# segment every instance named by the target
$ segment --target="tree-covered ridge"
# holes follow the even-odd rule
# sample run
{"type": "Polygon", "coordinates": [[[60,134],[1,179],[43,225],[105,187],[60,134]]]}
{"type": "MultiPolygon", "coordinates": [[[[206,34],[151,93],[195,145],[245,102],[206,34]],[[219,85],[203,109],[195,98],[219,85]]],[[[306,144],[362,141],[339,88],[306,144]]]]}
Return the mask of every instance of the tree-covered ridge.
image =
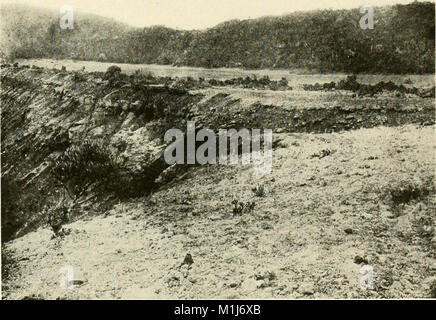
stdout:
{"type": "MultiPolygon", "coordinates": [[[[374,29],[360,29],[359,20],[363,16],[358,9],[348,10],[323,10],[293,13],[288,15],[240,21],[232,20],[203,31],[181,31],[159,26],[140,29],[133,29],[108,19],[87,17],[83,19],[75,19],[75,30],[60,30],[58,21],[59,17],[54,15],[36,27],[29,25],[14,26],[6,25],[6,29],[20,39],[20,45],[8,51],[15,57],[36,57],[69,58],[89,60],[106,60],[115,62],[168,64],[205,67],[284,68],[295,69],[300,68],[323,72],[339,71],[350,72],[393,73],[434,73],[434,30],[435,4],[428,2],[415,2],[410,4],[374,8],[374,29]],[[26,27],[33,30],[29,32],[22,32],[26,27]]],[[[14,16],[11,8],[2,8],[2,20],[4,15],[14,16]]],[[[6,23],[2,22],[2,32],[6,23]]]]}

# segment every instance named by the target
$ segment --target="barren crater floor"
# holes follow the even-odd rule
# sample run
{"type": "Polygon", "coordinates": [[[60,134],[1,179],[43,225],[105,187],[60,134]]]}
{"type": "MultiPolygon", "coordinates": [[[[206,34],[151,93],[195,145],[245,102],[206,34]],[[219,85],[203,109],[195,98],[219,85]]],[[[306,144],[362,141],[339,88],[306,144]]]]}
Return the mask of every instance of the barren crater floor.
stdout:
{"type": "Polygon", "coordinates": [[[176,181],[147,198],[134,199],[117,205],[104,215],[81,220],[64,226],[72,231],[63,237],[52,239],[52,232],[45,227],[7,243],[6,248],[17,261],[18,272],[3,285],[3,298],[18,299],[34,295],[45,299],[162,298],[376,298],[428,297],[435,278],[435,192],[393,207],[389,192],[412,185],[416,188],[432,188],[435,162],[434,126],[405,125],[393,128],[381,127],[329,134],[287,133],[279,134],[280,146],[273,153],[273,172],[264,178],[253,176],[251,167],[210,166],[191,169],[183,180],[176,181]],[[73,266],[76,284],[69,291],[59,287],[60,269],[65,266],[73,266]],[[365,264],[372,266],[374,273],[374,290],[360,289],[360,268],[365,264]],[[251,212],[233,216],[231,200],[235,198],[241,201],[254,201],[256,205],[251,212]],[[265,196],[256,198],[251,188],[262,181],[265,187],[265,196]],[[180,266],[187,252],[192,255],[194,264],[180,266]],[[330,150],[328,157],[315,157],[323,150],[330,150]]]}

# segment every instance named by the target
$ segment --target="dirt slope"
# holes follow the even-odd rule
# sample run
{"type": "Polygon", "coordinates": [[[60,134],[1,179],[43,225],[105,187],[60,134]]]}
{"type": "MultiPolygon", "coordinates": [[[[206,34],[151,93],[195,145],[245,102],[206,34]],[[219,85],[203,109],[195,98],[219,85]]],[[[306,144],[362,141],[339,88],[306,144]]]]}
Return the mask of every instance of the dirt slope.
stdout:
{"type": "Polygon", "coordinates": [[[25,234],[44,224],[49,212],[63,202],[70,212],[69,220],[90,215],[88,207],[92,206],[97,214],[104,212],[119,198],[142,195],[154,188],[154,180],[166,166],[162,156],[165,145],[163,137],[167,129],[174,128],[185,130],[187,120],[195,121],[196,125],[215,130],[222,128],[262,128],[271,129],[275,132],[299,132],[322,133],[376,126],[396,126],[409,123],[434,124],[434,100],[411,94],[397,96],[395,92],[387,91],[371,97],[352,95],[350,91],[338,90],[333,92],[305,91],[300,89],[280,91],[211,86],[189,91],[185,88],[173,87],[179,80],[150,76],[139,73],[134,74],[73,71],[40,68],[36,66],[4,64],[1,70],[2,130],[2,184],[7,192],[2,192],[2,242],[25,234]],[[85,179],[69,179],[80,176],[80,172],[66,176],[53,176],[53,172],[73,172],[69,170],[58,170],[60,165],[76,163],[76,168],[86,172],[86,177],[92,176],[89,172],[96,172],[87,166],[93,161],[78,162],[70,161],[62,155],[83,146],[85,140],[104,145],[111,157],[115,159],[112,172],[118,172],[111,181],[121,181],[117,184],[111,184],[111,189],[117,196],[108,202],[109,193],[90,202],[85,199],[96,196],[92,184],[101,180],[82,183],[85,179]]]}
{"type": "Polygon", "coordinates": [[[273,153],[273,172],[263,178],[255,177],[251,166],[211,166],[191,169],[187,174],[148,197],[135,199],[118,205],[104,215],[77,222],[64,226],[71,233],[53,239],[50,229],[42,228],[6,244],[6,249],[16,262],[17,272],[3,284],[3,299],[18,299],[28,297],[48,299],[157,298],[373,298],[430,297],[436,281],[435,194],[434,176],[435,158],[434,126],[407,125],[394,128],[381,127],[329,134],[290,133],[276,134],[281,140],[273,153]],[[59,284],[60,269],[65,266],[73,266],[75,284],[72,289],[62,289],[59,284]],[[360,289],[361,269],[363,265],[373,266],[374,290],[360,289]],[[235,198],[241,203],[255,202],[255,207],[235,215],[232,202],[235,198]],[[265,194],[257,197],[251,188],[264,184],[265,194]],[[192,255],[194,263],[181,265],[187,253],[192,255]]]}

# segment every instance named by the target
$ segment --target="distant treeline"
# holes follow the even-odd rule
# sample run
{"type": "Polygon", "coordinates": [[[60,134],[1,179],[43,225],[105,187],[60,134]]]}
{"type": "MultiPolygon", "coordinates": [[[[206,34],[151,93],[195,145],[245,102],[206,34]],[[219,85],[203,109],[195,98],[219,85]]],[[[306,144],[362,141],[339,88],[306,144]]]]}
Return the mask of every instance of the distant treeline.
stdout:
{"type": "Polygon", "coordinates": [[[132,28],[108,19],[87,15],[76,17],[74,30],[60,30],[59,17],[54,13],[42,22],[43,13],[31,21],[27,15],[35,15],[32,10],[2,6],[2,31],[10,42],[2,45],[4,53],[14,58],[70,58],[80,60],[99,60],[129,63],[164,64],[212,68],[223,67],[240,67],[254,69],[272,68],[303,69],[321,72],[414,73],[434,73],[435,51],[435,4],[428,2],[415,2],[410,4],[374,8],[374,29],[360,29],[359,22],[362,16],[358,9],[348,10],[323,10],[295,13],[278,17],[269,17],[251,20],[233,20],[203,31],[180,31],[161,26],[139,29],[132,28]],[[21,13],[20,24],[10,22],[17,12],[21,13]]]}

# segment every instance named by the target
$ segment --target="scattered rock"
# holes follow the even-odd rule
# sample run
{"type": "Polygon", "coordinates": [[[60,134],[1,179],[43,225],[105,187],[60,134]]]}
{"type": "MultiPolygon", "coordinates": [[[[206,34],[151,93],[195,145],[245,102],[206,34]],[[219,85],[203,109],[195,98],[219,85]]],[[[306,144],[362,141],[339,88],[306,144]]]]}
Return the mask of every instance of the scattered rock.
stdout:
{"type": "Polygon", "coordinates": [[[313,283],[311,282],[305,282],[300,285],[298,289],[298,292],[304,295],[313,295],[315,292],[315,287],[313,283]]]}
{"type": "Polygon", "coordinates": [[[263,288],[270,287],[274,285],[274,282],[277,278],[276,274],[274,272],[267,270],[266,271],[262,271],[257,273],[254,275],[254,279],[256,280],[256,287],[259,288],[263,288]]]}
{"type": "Polygon", "coordinates": [[[332,152],[328,149],[324,149],[319,152],[311,155],[311,158],[315,158],[316,157],[320,159],[325,158],[323,157],[329,156],[332,152]]]}
{"type": "Polygon", "coordinates": [[[368,260],[358,255],[356,255],[354,259],[354,262],[357,264],[368,264],[368,260]]]}
{"type": "Polygon", "coordinates": [[[84,284],[86,282],[82,280],[74,280],[70,282],[72,283],[70,284],[74,285],[79,286],[84,284]]]}
{"type": "Polygon", "coordinates": [[[260,288],[258,289],[266,287],[265,282],[262,280],[257,280],[256,283],[256,288],[260,288]]]}
{"type": "Polygon", "coordinates": [[[180,285],[180,278],[176,276],[172,276],[168,278],[167,281],[166,281],[169,288],[175,287],[180,285]]]}
{"type": "Polygon", "coordinates": [[[344,230],[346,234],[351,235],[349,234],[353,234],[353,230],[351,228],[347,228],[344,230]]]}
{"type": "Polygon", "coordinates": [[[180,267],[184,265],[188,265],[189,266],[193,264],[194,262],[194,261],[191,254],[189,253],[187,253],[183,261],[180,266],[180,267]]]}
{"type": "MultiPolygon", "coordinates": [[[[258,288],[258,284],[256,280],[252,278],[250,278],[246,280],[242,283],[242,289],[248,292],[250,292],[254,291],[258,288]]],[[[259,281],[259,285],[261,285],[261,282],[263,281],[259,281]]]]}

